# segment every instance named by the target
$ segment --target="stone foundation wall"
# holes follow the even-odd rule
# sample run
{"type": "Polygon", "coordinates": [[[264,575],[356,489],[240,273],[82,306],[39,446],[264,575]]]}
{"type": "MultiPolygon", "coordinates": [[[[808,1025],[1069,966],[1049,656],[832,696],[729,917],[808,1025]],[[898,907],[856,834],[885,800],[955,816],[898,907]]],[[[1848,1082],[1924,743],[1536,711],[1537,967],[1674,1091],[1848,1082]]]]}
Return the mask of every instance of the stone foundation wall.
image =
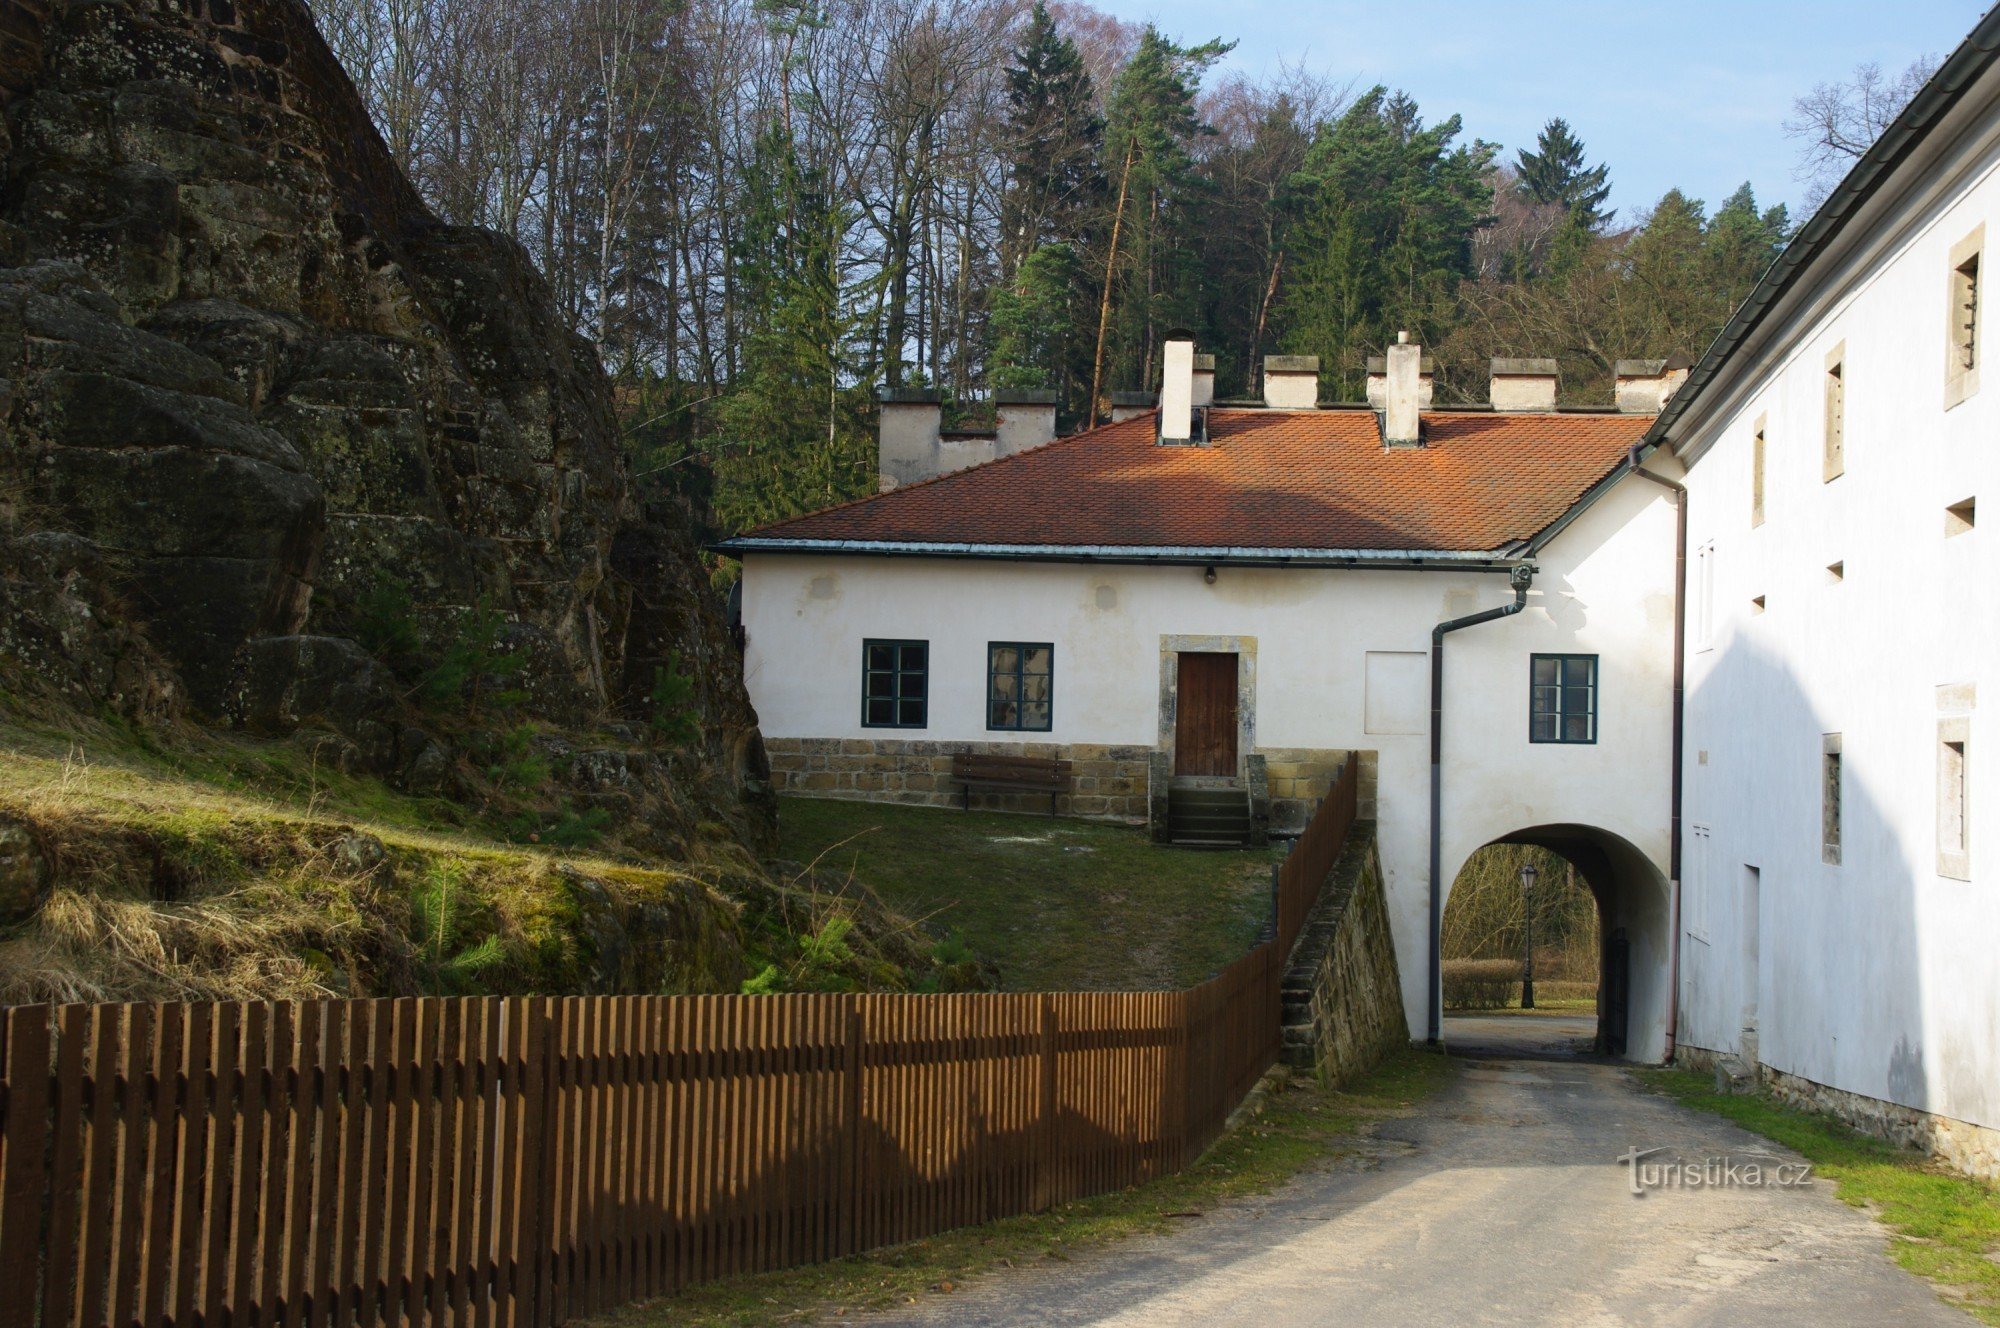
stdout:
{"type": "MultiPolygon", "coordinates": [[[[1140,822],[1147,820],[1150,747],[1026,742],[956,742],[890,738],[852,739],[766,738],[774,785],[780,793],[801,793],[820,797],[934,806],[961,806],[963,792],[951,779],[952,755],[965,753],[1067,759],[1073,763],[1071,790],[1055,800],[1058,815],[1140,822]]],[[[1044,813],[1050,809],[1047,795],[973,791],[970,803],[973,809],[1044,813]]]]}
{"type": "MultiPolygon", "coordinates": [[[[1292,837],[1302,832],[1351,752],[1342,749],[1258,748],[1257,753],[1263,760],[1270,807],[1269,827],[1272,834],[1292,837]]],[[[1374,750],[1351,753],[1359,759],[1358,819],[1373,821],[1376,815],[1378,755],[1374,750]]]]}
{"type": "Polygon", "coordinates": [[[1288,1065],[1313,1068],[1323,1081],[1337,1087],[1367,1072],[1393,1051],[1408,1044],[1408,1033],[1373,820],[1357,820],[1292,954],[1283,983],[1283,1058],[1288,1065]]]}
{"type": "MultiPolygon", "coordinates": [[[[2000,1130],[1967,1122],[1823,1084],[1760,1063],[1755,1066],[1755,1085],[1785,1105],[1833,1117],[1856,1130],[1901,1146],[1926,1153],[1958,1171],[1991,1181],[2000,1181],[2000,1130]]],[[[1675,1065],[1701,1073],[1720,1065],[1740,1073],[1740,1061],[1734,1056],[1684,1044],[1676,1048],[1675,1065]]]]}

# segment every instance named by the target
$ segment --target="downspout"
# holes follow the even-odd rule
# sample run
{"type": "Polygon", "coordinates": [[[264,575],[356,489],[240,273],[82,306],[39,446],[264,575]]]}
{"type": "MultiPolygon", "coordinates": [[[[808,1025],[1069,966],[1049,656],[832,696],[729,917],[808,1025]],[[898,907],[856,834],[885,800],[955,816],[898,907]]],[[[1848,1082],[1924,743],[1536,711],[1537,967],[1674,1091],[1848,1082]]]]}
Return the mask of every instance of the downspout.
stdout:
{"type": "Polygon", "coordinates": [[[1444,638],[1448,633],[1520,613],[1524,609],[1536,568],[1526,563],[1513,567],[1510,580],[1516,596],[1513,603],[1435,624],[1432,634],[1431,663],[1429,869],[1429,977],[1427,1041],[1432,1047],[1441,1044],[1441,924],[1442,916],[1441,853],[1441,764],[1443,721],[1444,638]]]}
{"type": "Polygon", "coordinates": [[[1682,483],[1643,469],[1640,447],[1635,446],[1627,462],[1632,473],[1673,492],[1676,511],[1675,581],[1670,792],[1670,989],[1664,1060],[1672,1062],[1676,1050],[1680,985],[1684,720],[1685,616],[1688,521],[1686,488],[1682,483]]]}

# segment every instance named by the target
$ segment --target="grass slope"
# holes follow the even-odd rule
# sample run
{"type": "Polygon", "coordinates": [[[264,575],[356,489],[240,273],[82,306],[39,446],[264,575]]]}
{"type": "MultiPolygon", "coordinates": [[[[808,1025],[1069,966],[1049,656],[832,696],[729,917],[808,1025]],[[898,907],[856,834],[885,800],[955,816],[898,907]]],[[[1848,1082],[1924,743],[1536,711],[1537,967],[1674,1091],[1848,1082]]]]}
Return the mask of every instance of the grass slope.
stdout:
{"type": "Polygon", "coordinates": [[[1127,1237],[1183,1229],[1217,1206],[1274,1189],[1295,1176],[1328,1164],[1353,1148],[1357,1135],[1374,1122],[1403,1115],[1451,1079],[1456,1064],[1442,1056],[1407,1049],[1343,1093],[1297,1079],[1271,1095],[1261,1115],[1219,1142],[1187,1171],[1134,1188],[1062,1205],[1050,1211],[967,1228],[832,1263],[721,1282],[619,1311],[598,1321],[602,1328],[708,1328],[720,1325],[742,1328],[811,1321],[913,1301],[920,1295],[948,1293],[973,1276],[1050,1260],[1066,1260],[1085,1250],[1127,1237]]]}
{"type": "Polygon", "coordinates": [[[999,965],[1002,986],[1010,990],[1171,989],[1200,982],[1245,952],[1268,917],[1270,870],[1284,850],[1188,850],[1156,845],[1141,828],[1074,820],[786,797],[779,812],[782,855],[865,880],[895,909],[961,938],[975,953],[999,965]]]}
{"type": "Polygon", "coordinates": [[[1842,1201],[1868,1210],[1892,1231],[1892,1255],[1901,1266],[1933,1282],[1941,1294],[1985,1323],[2000,1325],[2000,1188],[1942,1168],[1924,1156],[1863,1135],[1830,1118],[1785,1107],[1763,1096],[1717,1093],[1710,1077],[1674,1069],[1640,1072],[1650,1085],[1687,1105],[1718,1114],[1800,1153],[1814,1164],[1820,1176],[1832,1180],[1842,1201]]]}

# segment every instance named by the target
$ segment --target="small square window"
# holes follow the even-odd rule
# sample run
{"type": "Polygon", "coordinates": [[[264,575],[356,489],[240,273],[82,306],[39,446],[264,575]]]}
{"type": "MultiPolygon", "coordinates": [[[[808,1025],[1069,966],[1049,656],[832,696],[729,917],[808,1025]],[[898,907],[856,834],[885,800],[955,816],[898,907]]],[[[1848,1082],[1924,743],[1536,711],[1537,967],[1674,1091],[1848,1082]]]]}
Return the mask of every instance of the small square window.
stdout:
{"type": "Polygon", "coordinates": [[[1751,611],[1752,615],[1759,615],[1765,612],[1766,608],[1766,597],[1762,595],[1754,597],[1751,601],[1751,611]]]}
{"type": "Polygon", "coordinates": [[[922,728],[927,727],[928,677],[928,643],[924,641],[898,641],[870,640],[864,643],[863,727],[922,728]]]}
{"type": "Polygon", "coordinates": [[[1976,501],[1971,497],[1947,507],[1945,519],[1945,534],[1947,538],[1967,533],[1974,529],[1976,514],[1976,501]]]}
{"type": "Polygon", "coordinates": [[[1845,572],[1844,559],[1829,564],[1826,569],[1828,583],[1838,583],[1844,580],[1845,572]]]}
{"type": "Polygon", "coordinates": [[[1531,656],[1531,743],[1589,744],[1597,741],[1597,655],[1548,655],[1538,654],[1531,656]]]}
{"type": "Polygon", "coordinates": [[[1047,731],[1052,728],[1052,695],[1053,645],[1044,643],[995,642],[989,644],[988,730],[1047,731]]]}
{"type": "Polygon", "coordinates": [[[1825,734],[1823,738],[1821,772],[1822,800],[1822,861],[1832,866],[1841,863],[1843,774],[1841,734],[1825,734]]]}

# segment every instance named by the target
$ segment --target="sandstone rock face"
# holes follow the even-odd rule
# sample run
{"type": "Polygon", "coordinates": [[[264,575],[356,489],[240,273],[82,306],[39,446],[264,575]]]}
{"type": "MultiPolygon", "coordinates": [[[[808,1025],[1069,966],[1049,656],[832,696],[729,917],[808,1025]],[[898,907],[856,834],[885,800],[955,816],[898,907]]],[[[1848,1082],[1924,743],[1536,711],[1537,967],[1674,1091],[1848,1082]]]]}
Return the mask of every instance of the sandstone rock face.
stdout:
{"type": "Polygon", "coordinates": [[[395,772],[427,758],[404,734],[391,691],[352,646],[361,601],[388,576],[407,586],[419,630],[440,635],[482,601],[508,617],[508,645],[526,653],[531,711],[558,724],[639,709],[658,663],[672,654],[697,680],[712,762],[729,776],[762,760],[738,667],[685,527],[670,513],[640,511],[630,491],[608,384],[589,345],[571,333],[524,251],[500,235],[438,223],[397,170],[346,78],[294,0],[0,0],[0,598],[0,671],[58,689],[81,703],[144,715],[178,709],[276,731],[307,722],[336,730],[371,767],[395,772]]]}

